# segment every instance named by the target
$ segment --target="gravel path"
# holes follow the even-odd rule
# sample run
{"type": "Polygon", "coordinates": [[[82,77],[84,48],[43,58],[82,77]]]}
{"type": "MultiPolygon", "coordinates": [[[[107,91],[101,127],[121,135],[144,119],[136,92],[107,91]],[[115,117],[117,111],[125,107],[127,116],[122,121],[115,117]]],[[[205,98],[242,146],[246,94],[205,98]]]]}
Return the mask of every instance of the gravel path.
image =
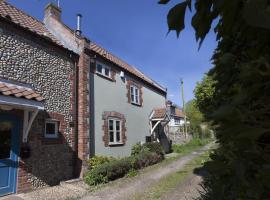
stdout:
{"type": "Polygon", "coordinates": [[[197,198],[200,197],[200,191],[202,191],[202,189],[200,185],[202,182],[202,176],[192,174],[192,175],[189,176],[180,184],[172,191],[171,190],[169,194],[166,194],[162,197],[159,199],[164,200],[192,200],[197,198]]]}
{"type": "Polygon", "coordinates": [[[130,199],[132,196],[136,195],[141,194],[148,188],[152,185],[156,183],[162,178],[176,172],[180,170],[189,162],[195,158],[201,155],[212,147],[212,144],[209,144],[201,149],[179,159],[167,165],[161,167],[152,171],[145,173],[131,179],[121,179],[117,181],[113,184],[98,191],[90,194],[82,198],[81,200],[124,200],[130,199]]]}
{"type": "MultiPolygon", "coordinates": [[[[64,182],[58,186],[45,188],[31,192],[22,194],[9,196],[2,198],[0,196],[0,200],[46,200],[61,200],[72,199],[91,200],[127,200],[133,197],[134,195],[143,194],[145,190],[153,185],[159,181],[163,178],[182,169],[186,164],[195,158],[201,155],[208,150],[214,145],[209,143],[208,145],[194,152],[182,157],[175,161],[169,164],[160,166],[156,169],[150,170],[142,171],[138,176],[131,178],[123,178],[112,182],[102,187],[95,192],[89,193],[89,187],[82,181],[68,182],[64,182]]],[[[197,189],[192,186],[200,184],[201,179],[199,176],[193,175],[186,180],[184,185],[180,185],[172,194],[171,192],[169,197],[164,194],[164,200],[182,200],[192,199],[189,194],[195,195],[197,190],[197,189]]]]}

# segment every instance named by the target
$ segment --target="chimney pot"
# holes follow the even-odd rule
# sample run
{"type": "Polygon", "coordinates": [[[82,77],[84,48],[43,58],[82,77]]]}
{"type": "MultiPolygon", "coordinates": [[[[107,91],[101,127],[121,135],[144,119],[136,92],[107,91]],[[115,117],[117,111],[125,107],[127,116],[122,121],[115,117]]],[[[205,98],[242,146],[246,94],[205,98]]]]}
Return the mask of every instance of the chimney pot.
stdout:
{"type": "Polygon", "coordinates": [[[81,35],[82,31],[81,30],[81,23],[82,15],[81,14],[77,14],[77,24],[76,33],[77,35],[81,35]]]}

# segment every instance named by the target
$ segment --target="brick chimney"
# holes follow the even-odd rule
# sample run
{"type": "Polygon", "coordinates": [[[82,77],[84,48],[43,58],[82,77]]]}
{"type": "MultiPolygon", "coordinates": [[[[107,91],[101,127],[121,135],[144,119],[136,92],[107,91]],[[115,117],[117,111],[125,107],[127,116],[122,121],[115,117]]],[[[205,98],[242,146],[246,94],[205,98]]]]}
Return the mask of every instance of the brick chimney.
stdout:
{"type": "Polygon", "coordinates": [[[55,19],[59,21],[61,21],[61,16],[62,10],[56,5],[52,3],[49,3],[45,8],[45,14],[44,18],[46,19],[47,18],[53,17],[55,19]]]}

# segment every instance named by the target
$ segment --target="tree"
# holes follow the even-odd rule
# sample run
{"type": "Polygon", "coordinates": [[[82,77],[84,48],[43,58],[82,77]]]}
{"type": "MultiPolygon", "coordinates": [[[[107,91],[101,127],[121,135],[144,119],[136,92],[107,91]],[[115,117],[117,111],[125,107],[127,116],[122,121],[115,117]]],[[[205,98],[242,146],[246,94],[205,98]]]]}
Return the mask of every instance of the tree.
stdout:
{"type": "MultiPolygon", "coordinates": [[[[215,20],[215,25],[214,30],[217,36],[218,46],[213,56],[213,61],[214,67],[206,74],[214,81],[213,94],[213,98],[199,97],[199,107],[203,112],[207,120],[211,120],[216,126],[217,139],[220,144],[218,149],[212,154],[212,160],[205,165],[209,171],[209,175],[204,181],[205,192],[200,199],[226,200],[243,199],[257,199],[259,200],[270,199],[270,111],[270,31],[270,1],[266,0],[194,0],[195,13],[192,19],[192,26],[194,27],[197,39],[200,46],[215,20]],[[201,105],[205,105],[210,110],[205,110],[201,105]]],[[[169,30],[175,30],[178,35],[184,28],[184,20],[187,7],[191,10],[192,4],[192,0],[187,0],[178,4],[169,11],[168,16],[168,22],[169,30]]],[[[209,86],[204,82],[200,90],[202,91],[209,86]]],[[[160,0],[160,3],[165,4],[171,0],[160,0]]]]}
{"type": "Polygon", "coordinates": [[[209,76],[206,74],[201,82],[197,83],[194,93],[196,98],[196,103],[200,111],[206,114],[212,113],[213,111],[214,97],[215,87],[215,83],[216,83],[211,76],[209,76]]]}
{"type": "Polygon", "coordinates": [[[190,122],[190,127],[193,133],[193,135],[198,136],[200,136],[200,126],[203,122],[203,116],[201,112],[200,112],[194,99],[186,103],[186,114],[190,122]]]}

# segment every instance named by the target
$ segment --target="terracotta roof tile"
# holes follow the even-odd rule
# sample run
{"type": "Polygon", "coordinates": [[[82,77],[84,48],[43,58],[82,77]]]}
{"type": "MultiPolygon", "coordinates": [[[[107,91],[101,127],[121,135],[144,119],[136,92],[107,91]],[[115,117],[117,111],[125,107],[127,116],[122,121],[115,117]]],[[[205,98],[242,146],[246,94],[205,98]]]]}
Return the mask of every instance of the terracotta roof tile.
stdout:
{"type": "Polygon", "coordinates": [[[154,108],[154,113],[152,117],[152,119],[163,119],[166,115],[166,108],[156,108],[155,110],[154,108]]]}
{"type": "Polygon", "coordinates": [[[0,95],[9,96],[13,96],[17,98],[24,98],[32,100],[41,101],[45,100],[44,99],[41,95],[36,92],[31,88],[9,83],[4,82],[0,81],[0,95]]]}
{"type": "Polygon", "coordinates": [[[166,88],[163,87],[145,75],[140,71],[134,67],[128,64],[119,58],[115,56],[100,46],[96,44],[93,42],[91,42],[90,45],[90,49],[101,56],[112,62],[130,73],[136,76],[145,81],[151,85],[165,92],[166,92],[166,88]]]}
{"type": "Polygon", "coordinates": [[[176,108],[175,111],[175,116],[178,117],[184,118],[185,115],[183,114],[185,113],[181,112],[183,111],[178,108],[176,108]]]}
{"type": "Polygon", "coordinates": [[[0,0],[0,17],[2,17],[10,20],[14,23],[37,34],[50,40],[58,45],[63,46],[53,35],[53,34],[50,33],[45,26],[45,24],[29,15],[13,6],[5,1],[6,0],[0,0]]]}

